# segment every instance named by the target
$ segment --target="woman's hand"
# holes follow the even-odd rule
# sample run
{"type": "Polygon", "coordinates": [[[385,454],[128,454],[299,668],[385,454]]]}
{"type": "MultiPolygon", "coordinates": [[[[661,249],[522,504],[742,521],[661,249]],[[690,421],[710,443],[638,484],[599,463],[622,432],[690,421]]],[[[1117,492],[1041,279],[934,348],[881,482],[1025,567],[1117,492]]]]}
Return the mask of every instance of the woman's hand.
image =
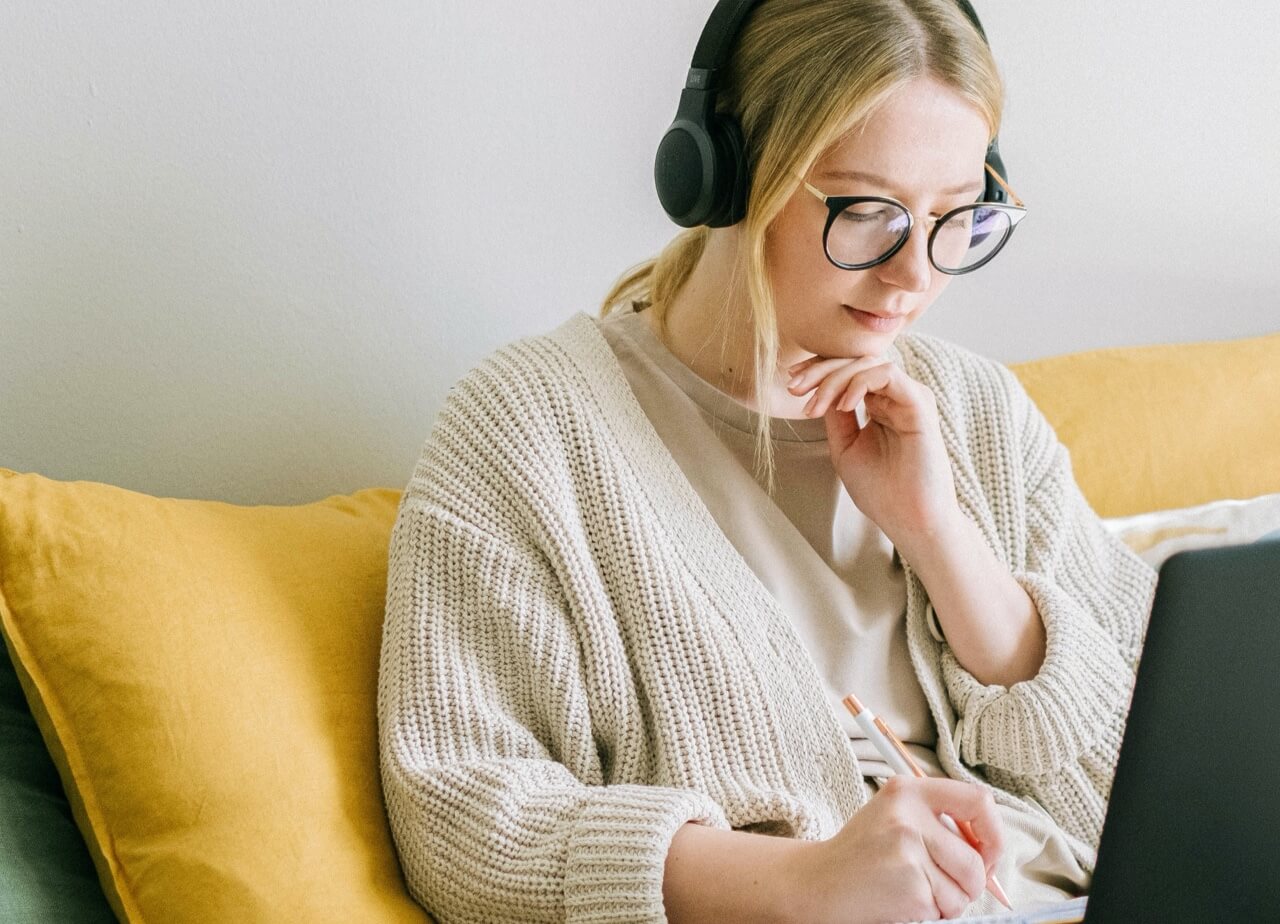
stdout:
{"type": "Polygon", "coordinates": [[[798,395],[814,391],[808,407],[811,416],[823,412],[832,463],[855,505],[885,533],[903,560],[909,563],[923,584],[948,643],[958,662],[981,683],[1009,686],[1037,675],[1044,664],[1047,632],[1035,601],[995,553],[975,523],[960,510],[933,391],[881,357],[837,358],[812,357],[790,368],[798,374],[789,391],[798,395]],[[860,427],[853,409],[865,397],[867,426],[860,427]]]}
{"type": "Polygon", "coordinates": [[[950,779],[894,776],[830,840],[810,843],[790,856],[786,877],[797,902],[795,919],[820,924],[921,921],[958,916],[985,891],[987,876],[1004,850],[1000,820],[992,794],[979,785],[950,779]],[[938,816],[943,812],[970,822],[980,842],[980,852],[943,825],[938,816]]]}
{"type": "Polygon", "coordinates": [[[894,545],[905,551],[917,542],[927,542],[954,524],[959,516],[951,465],[943,443],[934,393],[884,357],[828,358],[814,356],[789,368],[794,377],[788,389],[795,396],[815,391],[805,409],[809,416],[824,415],[833,466],[856,506],[885,532],[894,545]],[[854,409],[865,399],[867,425],[860,428],[854,409]]]}

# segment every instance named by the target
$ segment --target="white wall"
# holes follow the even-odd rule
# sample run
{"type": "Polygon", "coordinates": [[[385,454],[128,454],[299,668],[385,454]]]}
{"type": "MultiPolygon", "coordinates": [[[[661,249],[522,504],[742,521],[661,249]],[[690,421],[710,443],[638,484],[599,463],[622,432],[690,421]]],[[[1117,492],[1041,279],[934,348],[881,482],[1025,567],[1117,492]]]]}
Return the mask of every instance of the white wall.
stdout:
{"type": "MultiPolygon", "coordinates": [[[[654,253],[675,232],[651,190],[654,146],[672,116],[688,60],[712,0],[545,0],[541,2],[250,0],[10,0],[0,8],[0,465],[55,477],[104,481],[156,494],[259,503],[295,503],[376,484],[402,488],[449,386],[485,353],[517,336],[545,331],[577,311],[591,312],[622,269],[654,253]]],[[[1007,362],[1099,346],[1239,337],[1280,330],[1278,125],[1280,8],[1267,0],[1049,3],[977,2],[1009,87],[1002,147],[1013,184],[1033,210],[1004,254],[980,273],[956,280],[919,326],[1007,362]]]]}

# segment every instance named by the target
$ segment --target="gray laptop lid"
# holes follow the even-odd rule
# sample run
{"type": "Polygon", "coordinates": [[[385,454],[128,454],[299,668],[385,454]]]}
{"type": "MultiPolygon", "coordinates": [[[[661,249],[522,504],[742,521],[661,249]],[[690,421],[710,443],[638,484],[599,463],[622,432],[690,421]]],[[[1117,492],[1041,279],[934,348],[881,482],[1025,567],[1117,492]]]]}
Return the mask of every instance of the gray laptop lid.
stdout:
{"type": "Polygon", "coordinates": [[[1176,553],[1162,564],[1103,830],[1085,918],[1087,924],[1152,921],[1235,921],[1280,919],[1280,537],[1250,544],[1176,553]]]}

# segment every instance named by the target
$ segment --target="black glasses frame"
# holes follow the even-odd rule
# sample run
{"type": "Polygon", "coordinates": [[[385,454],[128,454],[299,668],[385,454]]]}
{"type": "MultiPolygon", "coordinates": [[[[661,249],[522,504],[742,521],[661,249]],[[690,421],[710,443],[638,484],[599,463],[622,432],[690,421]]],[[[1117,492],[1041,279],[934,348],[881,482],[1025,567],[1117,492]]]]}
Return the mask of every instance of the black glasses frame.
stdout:
{"type": "MultiPolygon", "coordinates": [[[[824,254],[833,265],[843,270],[862,270],[876,266],[892,258],[908,240],[915,223],[915,216],[903,203],[890,197],[872,196],[828,196],[804,180],[804,186],[829,208],[822,236],[824,254]],[[828,243],[829,232],[839,214],[852,205],[867,202],[877,202],[889,204],[901,209],[907,217],[907,225],[897,241],[890,249],[875,260],[858,264],[847,264],[837,260],[830,254],[828,243]]],[[[930,263],[938,271],[948,275],[963,275],[978,269],[990,262],[1003,248],[1028,210],[1022,201],[988,164],[987,168],[1018,205],[982,201],[966,204],[951,210],[935,220],[927,242],[927,251],[930,263]],[[1009,225],[998,245],[978,263],[960,270],[948,269],[941,266],[933,259],[933,243],[939,228],[949,219],[960,213],[980,208],[1003,211],[1009,218],[1009,225]]]]}

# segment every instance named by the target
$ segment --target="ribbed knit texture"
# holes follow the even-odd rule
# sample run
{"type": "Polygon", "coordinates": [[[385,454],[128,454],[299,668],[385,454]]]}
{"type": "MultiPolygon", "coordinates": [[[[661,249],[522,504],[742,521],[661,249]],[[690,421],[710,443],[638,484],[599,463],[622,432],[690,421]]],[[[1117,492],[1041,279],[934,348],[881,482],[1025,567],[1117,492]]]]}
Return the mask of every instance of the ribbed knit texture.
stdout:
{"type": "MultiPolygon", "coordinates": [[[[807,839],[831,838],[869,797],[848,739],[788,618],[717,525],[650,424],[593,319],[580,312],[549,333],[517,340],[486,357],[451,388],[405,491],[391,538],[378,702],[381,771],[389,819],[410,893],[442,922],[663,921],[662,875],[671,836],[687,820],[807,839]]],[[[888,355],[935,393],[960,505],[1037,604],[1047,629],[1047,658],[1038,676],[1010,687],[982,685],[959,664],[942,637],[923,586],[907,561],[907,630],[912,663],[938,727],[938,759],[951,777],[991,786],[998,802],[1028,812],[1036,802],[1063,828],[1081,865],[1091,871],[1155,584],[1155,571],[1106,531],[1073,482],[1068,454],[1012,374],[1004,367],[935,337],[904,333],[888,355]]]]}

